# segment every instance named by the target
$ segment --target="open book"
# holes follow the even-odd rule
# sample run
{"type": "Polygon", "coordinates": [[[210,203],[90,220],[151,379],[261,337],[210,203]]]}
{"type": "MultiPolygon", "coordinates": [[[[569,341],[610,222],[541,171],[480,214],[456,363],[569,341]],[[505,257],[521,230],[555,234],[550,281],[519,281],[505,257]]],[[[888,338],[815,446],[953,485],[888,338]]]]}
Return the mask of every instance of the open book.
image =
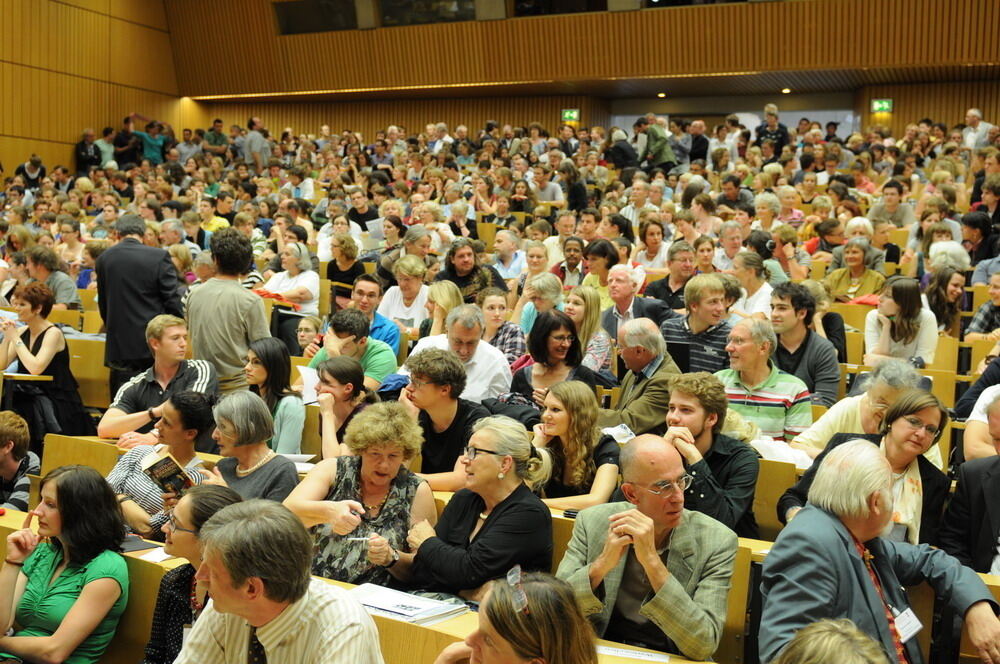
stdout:
{"type": "Polygon", "coordinates": [[[166,449],[147,455],[142,462],[142,470],[166,493],[172,492],[179,495],[186,489],[194,485],[190,478],[175,458],[166,449]]]}
{"type": "Polygon", "coordinates": [[[469,611],[464,604],[454,604],[418,596],[373,584],[365,583],[348,591],[373,615],[379,615],[401,621],[422,625],[427,625],[469,611]]]}

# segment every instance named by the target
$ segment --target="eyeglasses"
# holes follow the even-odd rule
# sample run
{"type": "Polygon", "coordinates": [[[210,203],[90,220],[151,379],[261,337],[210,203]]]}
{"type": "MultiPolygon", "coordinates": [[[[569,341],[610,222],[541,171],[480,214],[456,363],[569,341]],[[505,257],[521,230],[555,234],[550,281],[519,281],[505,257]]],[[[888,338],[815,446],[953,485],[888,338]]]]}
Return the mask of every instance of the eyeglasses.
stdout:
{"type": "Polygon", "coordinates": [[[509,570],[506,576],[506,580],[512,591],[515,608],[517,611],[522,612],[526,615],[530,615],[530,611],[528,607],[527,597],[522,585],[522,575],[520,565],[516,565],[509,570]]]}
{"type": "Polygon", "coordinates": [[[690,487],[694,479],[692,475],[686,474],[674,481],[664,480],[654,484],[652,488],[640,485],[635,485],[655,495],[661,495],[665,493],[670,493],[676,490],[685,491],[690,487]]]}
{"type": "Polygon", "coordinates": [[[431,381],[423,381],[415,380],[411,378],[410,383],[415,389],[419,389],[421,387],[436,384],[431,381]]]}
{"type": "Polygon", "coordinates": [[[549,339],[557,343],[573,343],[576,339],[575,335],[569,334],[571,335],[551,335],[549,339]]]}
{"type": "Polygon", "coordinates": [[[469,445],[464,448],[463,453],[470,461],[474,460],[478,454],[488,454],[496,456],[505,456],[496,451],[488,450],[469,445]]]}
{"type": "Polygon", "coordinates": [[[176,518],[172,511],[169,517],[169,523],[171,530],[176,531],[185,532],[197,535],[197,531],[196,530],[184,528],[178,525],[176,518]]]}
{"type": "Polygon", "coordinates": [[[932,436],[936,435],[938,431],[938,427],[924,424],[920,419],[912,416],[905,416],[901,419],[911,428],[915,430],[923,429],[932,436]]]}

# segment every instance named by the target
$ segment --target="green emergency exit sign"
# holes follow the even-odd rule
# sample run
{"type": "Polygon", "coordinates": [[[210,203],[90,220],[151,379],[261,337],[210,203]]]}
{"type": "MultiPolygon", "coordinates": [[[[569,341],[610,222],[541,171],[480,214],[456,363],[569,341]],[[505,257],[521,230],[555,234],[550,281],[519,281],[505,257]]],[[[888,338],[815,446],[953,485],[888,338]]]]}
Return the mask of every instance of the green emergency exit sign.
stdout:
{"type": "Polygon", "coordinates": [[[889,98],[885,98],[883,99],[871,99],[871,113],[893,113],[893,99],[889,98]]]}
{"type": "Polygon", "coordinates": [[[563,123],[576,122],[580,121],[580,109],[562,109],[561,114],[561,118],[563,123]]]}

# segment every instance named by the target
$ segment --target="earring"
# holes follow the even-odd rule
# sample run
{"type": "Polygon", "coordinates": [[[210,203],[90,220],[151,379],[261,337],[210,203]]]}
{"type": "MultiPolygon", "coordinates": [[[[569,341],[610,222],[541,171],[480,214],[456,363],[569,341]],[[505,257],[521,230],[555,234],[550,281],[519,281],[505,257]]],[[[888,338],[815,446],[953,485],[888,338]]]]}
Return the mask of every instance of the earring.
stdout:
{"type": "Polygon", "coordinates": [[[505,473],[501,472],[499,472],[497,476],[497,478],[501,480],[505,478],[505,473]]]}

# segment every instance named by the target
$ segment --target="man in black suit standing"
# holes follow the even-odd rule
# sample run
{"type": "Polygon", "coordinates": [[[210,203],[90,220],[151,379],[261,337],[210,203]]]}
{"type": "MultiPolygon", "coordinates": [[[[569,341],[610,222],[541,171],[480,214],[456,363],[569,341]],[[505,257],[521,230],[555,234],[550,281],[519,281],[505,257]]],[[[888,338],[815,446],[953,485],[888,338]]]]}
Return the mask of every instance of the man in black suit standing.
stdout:
{"type": "Polygon", "coordinates": [[[113,398],[121,385],[137,374],[151,367],[153,360],[145,338],[145,329],[148,322],[160,313],[183,317],[176,272],[168,253],[162,249],[145,246],[142,241],[145,231],[145,221],[136,215],[125,215],[114,224],[119,242],[101,254],[96,263],[99,309],[107,331],[105,364],[110,370],[110,393],[113,398]]]}
{"type": "Polygon", "coordinates": [[[677,315],[662,301],[656,298],[645,298],[637,297],[638,291],[642,284],[635,281],[637,277],[634,267],[619,263],[611,268],[608,275],[608,294],[615,304],[602,313],[601,322],[603,328],[613,339],[617,338],[619,326],[627,321],[647,317],[659,326],[666,320],[677,315]]]}

